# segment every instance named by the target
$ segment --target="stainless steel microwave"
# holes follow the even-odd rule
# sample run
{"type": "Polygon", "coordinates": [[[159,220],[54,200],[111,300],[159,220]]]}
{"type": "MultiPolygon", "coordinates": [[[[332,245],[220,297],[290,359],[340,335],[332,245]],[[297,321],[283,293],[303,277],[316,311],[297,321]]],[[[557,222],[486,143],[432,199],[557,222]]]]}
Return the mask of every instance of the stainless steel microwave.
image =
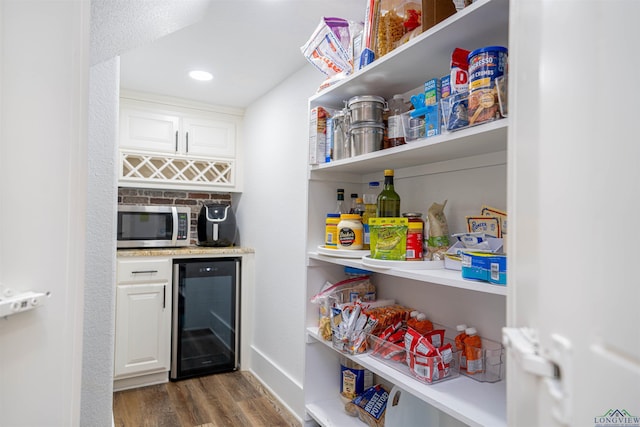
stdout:
{"type": "Polygon", "coordinates": [[[187,207],[167,206],[137,206],[119,205],[117,219],[117,248],[176,247],[190,245],[190,222],[191,209],[187,207]]]}

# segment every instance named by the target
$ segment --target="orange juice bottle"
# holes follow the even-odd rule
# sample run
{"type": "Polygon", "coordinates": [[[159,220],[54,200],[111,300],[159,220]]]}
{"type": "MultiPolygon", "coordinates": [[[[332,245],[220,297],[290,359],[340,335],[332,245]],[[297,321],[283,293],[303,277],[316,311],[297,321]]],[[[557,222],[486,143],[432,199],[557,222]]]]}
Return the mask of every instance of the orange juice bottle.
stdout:
{"type": "Polygon", "coordinates": [[[468,327],[464,324],[456,325],[456,329],[458,333],[454,339],[455,345],[457,351],[461,352],[460,363],[460,369],[466,369],[466,357],[464,345],[464,341],[467,337],[465,331],[468,327]]]}
{"type": "Polygon", "coordinates": [[[467,373],[471,374],[484,372],[483,371],[482,342],[480,336],[478,336],[475,328],[471,327],[466,329],[465,332],[467,336],[464,341],[466,359],[467,369],[467,373]]]}

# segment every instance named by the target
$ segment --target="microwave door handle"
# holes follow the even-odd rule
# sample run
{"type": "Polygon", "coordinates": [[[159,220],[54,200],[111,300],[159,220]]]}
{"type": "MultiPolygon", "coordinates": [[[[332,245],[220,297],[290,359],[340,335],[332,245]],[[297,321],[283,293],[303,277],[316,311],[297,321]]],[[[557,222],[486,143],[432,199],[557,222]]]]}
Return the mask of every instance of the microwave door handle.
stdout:
{"type": "Polygon", "coordinates": [[[219,240],[219,224],[217,223],[213,223],[213,230],[212,235],[213,241],[215,241],[219,240]]]}
{"type": "Polygon", "coordinates": [[[172,216],[172,220],[173,228],[171,240],[172,244],[172,246],[176,246],[178,235],[179,224],[178,220],[179,218],[177,209],[174,205],[171,210],[172,216]]]}

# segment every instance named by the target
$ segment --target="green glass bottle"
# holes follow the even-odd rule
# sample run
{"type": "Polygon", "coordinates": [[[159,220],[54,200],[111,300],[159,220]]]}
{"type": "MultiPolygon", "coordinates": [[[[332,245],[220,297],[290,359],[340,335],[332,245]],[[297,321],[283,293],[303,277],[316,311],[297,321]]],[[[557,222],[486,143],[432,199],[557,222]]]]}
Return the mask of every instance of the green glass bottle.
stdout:
{"type": "Polygon", "coordinates": [[[377,199],[376,213],[377,217],[400,217],[400,197],[396,192],[394,188],[394,169],[387,169],[383,172],[385,177],[383,189],[378,196],[377,199]]]}

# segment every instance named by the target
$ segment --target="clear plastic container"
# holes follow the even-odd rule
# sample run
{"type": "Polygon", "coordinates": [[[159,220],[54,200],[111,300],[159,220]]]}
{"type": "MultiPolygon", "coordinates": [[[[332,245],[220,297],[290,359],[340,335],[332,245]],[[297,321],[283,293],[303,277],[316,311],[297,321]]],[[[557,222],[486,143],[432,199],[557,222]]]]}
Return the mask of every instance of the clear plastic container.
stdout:
{"type": "Polygon", "coordinates": [[[402,126],[404,137],[406,142],[410,142],[422,138],[426,136],[425,128],[425,124],[424,117],[411,117],[411,111],[402,114],[401,119],[402,126]]]}
{"type": "MultiPolygon", "coordinates": [[[[373,335],[369,335],[369,345],[371,349],[370,355],[378,359],[383,363],[404,374],[413,377],[419,381],[428,384],[438,383],[446,380],[458,377],[460,372],[459,367],[459,362],[460,352],[453,352],[450,358],[444,358],[440,356],[427,357],[416,353],[406,351],[405,347],[384,340],[373,335]],[[406,362],[412,359],[419,358],[422,362],[423,366],[428,367],[428,375],[424,375],[425,371],[412,369],[406,362]]],[[[451,343],[453,348],[453,342],[445,337],[445,343],[451,343]]]]}
{"type": "Polygon", "coordinates": [[[482,338],[482,348],[468,347],[465,343],[465,350],[476,354],[476,358],[479,362],[478,368],[478,372],[470,373],[465,370],[460,370],[461,374],[469,377],[479,382],[487,382],[492,383],[502,380],[504,372],[504,350],[502,344],[488,339],[482,338]]]}
{"type": "Polygon", "coordinates": [[[391,100],[388,101],[389,114],[388,121],[388,135],[389,147],[393,147],[405,144],[405,135],[403,123],[403,114],[407,112],[410,108],[408,104],[404,102],[402,95],[394,95],[391,100]]]}
{"type": "Polygon", "coordinates": [[[420,1],[408,0],[381,0],[379,10],[376,19],[377,23],[376,28],[377,32],[375,36],[375,57],[378,59],[415,36],[419,35],[422,30],[422,22],[421,18],[422,10],[422,4],[420,1]]]}

